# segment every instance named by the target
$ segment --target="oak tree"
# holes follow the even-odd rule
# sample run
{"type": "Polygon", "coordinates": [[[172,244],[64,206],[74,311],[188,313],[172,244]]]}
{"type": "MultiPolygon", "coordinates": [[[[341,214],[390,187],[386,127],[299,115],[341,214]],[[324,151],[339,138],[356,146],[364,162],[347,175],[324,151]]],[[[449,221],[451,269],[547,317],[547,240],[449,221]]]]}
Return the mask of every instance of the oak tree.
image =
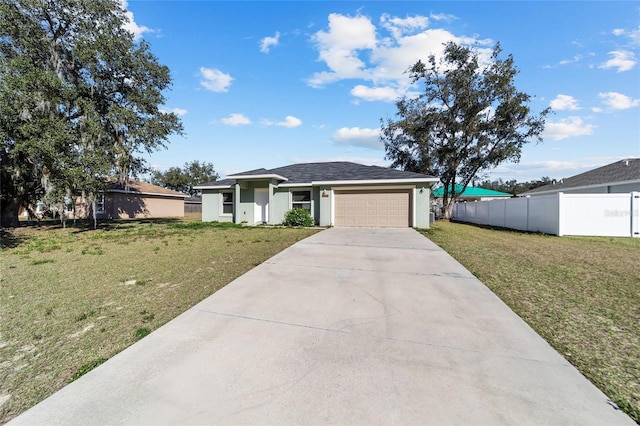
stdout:
{"type": "Polygon", "coordinates": [[[216,181],[219,177],[212,163],[202,162],[194,161],[185,163],[182,168],[172,167],[165,171],[156,171],[152,172],[150,181],[153,184],[167,188],[193,196],[199,196],[201,192],[193,188],[199,184],[216,181]]]}
{"type": "Polygon", "coordinates": [[[495,45],[489,59],[483,62],[477,49],[450,42],[445,44],[443,56],[438,59],[432,54],[426,64],[418,60],[408,71],[412,82],[421,85],[420,96],[409,98],[405,96],[396,103],[397,111],[395,119],[382,120],[381,130],[387,159],[392,160],[391,167],[439,176],[445,187],[444,200],[445,217],[449,217],[453,202],[476,176],[491,169],[504,162],[519,162],[523,145],[535,141],[540,141],[549,109],[545,109],[538,115],[533,114],[528,104],[531,96],[516,89],[514,80],[518,72],[511,55],[502,60],[500,44],[495,45]],[[461,191],[454,192],[455,183],[461,184],[461,191]]]}
{"type": "Polygon", "coordinates": [[[145,170],[145,163],[140,154],[164,148],[170,134],[182,132],[180,120],[175,114],[163,112],[160,108],[165,100],[163,92],[170,87],[169,68],[160,64],[145,41],[137,42],[124,26],[128,19],[118,0],[0,0],[0,165],[1,193],[0,216],[2,226],[17,226],[19,207],[31,205],[52,191],[61,194],[85,192],[89,199],[103,189],[107,178],[116,176],[124,180],[145,170]]]}

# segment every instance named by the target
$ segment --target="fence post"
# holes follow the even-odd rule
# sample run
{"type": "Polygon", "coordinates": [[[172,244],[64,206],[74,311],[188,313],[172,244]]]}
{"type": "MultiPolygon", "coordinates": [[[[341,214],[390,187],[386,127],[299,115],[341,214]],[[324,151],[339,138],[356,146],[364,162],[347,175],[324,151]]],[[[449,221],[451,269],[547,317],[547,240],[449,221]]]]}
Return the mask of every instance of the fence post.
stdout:
{"type": "Polygon", "coordinates": [[[527,196],[526,197],[527,202],[526,209],[526,231],[530,231],[530,204],[531,196],[529,195],[527,196]]]}
{"type": "Polygon", "coordinates": [[[640,192],[631,192],[631,210],[630,214],[631,222],[631,237],[640,238],[640,192]]]}
{"type": "Polygon", "coordinates": [[[558,214],[557,221],[558,219],[558,224],[557,228],[558,236],[563,236],[563,232],[564,210],[563,206],[564,194],[563,192],[559,192],[558,195],[558,214]]]}

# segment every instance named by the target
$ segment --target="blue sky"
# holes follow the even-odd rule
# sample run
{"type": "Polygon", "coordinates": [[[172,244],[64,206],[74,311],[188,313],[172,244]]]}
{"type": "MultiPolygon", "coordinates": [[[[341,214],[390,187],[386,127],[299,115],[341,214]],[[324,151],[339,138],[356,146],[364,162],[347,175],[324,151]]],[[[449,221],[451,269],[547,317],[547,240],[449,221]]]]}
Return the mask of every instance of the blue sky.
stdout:
{"type": "Polygon", "coordinates": [[[404,72],[412,63],[442,51],[442,44],[450,40],[489,49],[499,41],[505,54],[512,54],[520,72],[516,80],[517,89],[534,96],[530,105],[535,113],[551,105],[555,113],[548,117],[543,143],[526,145],[519,164],[502,164],[487,177],[525,181],[546,176],[553,178],[567,177],[626,157],[640,157],[640,10],[639,2],[471,1],[435,2],[418,1],[256,2],[123,0],[131,18],[128,29],[149,42],[154,53],[171,70],[173,85],[163,109],[180,114],[186,135],[172,137],[167,149],[145,156],[152,166],[161,170],[195,160],[213,163],[220,176],[261,167],[270,168],[301,162],[342,160],[386,166],[384,147],[379,138],[380,118],[392,118],[396,112],[395,99],[413,90],[404,72]]]}

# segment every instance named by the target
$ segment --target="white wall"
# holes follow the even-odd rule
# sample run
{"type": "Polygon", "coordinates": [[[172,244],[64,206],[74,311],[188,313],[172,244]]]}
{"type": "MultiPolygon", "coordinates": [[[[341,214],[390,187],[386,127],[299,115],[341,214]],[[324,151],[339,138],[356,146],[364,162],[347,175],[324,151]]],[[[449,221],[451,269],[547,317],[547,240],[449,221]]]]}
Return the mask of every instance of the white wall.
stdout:
{"type": "Polygon", "coordinates": [[[462,203],[455,203],[451,218],[458,221],[557,235],[612,236],[640,237],[640,192],[623,194],[567,194],[559,193],[542,196],[462,203]]]}

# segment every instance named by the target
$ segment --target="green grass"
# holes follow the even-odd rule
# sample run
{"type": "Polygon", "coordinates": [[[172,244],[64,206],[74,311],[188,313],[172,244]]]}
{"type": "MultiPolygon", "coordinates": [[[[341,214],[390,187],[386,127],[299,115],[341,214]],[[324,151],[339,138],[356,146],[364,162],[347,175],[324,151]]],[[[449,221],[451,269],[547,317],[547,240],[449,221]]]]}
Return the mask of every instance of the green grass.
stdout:
{"type": "Polygon", "coordinates": [[[35,227],[23,227],[1,233],[0,257],[0,423],[6,422],[119,352],[210,295],[240,275],[292,244],[316,232],[312,229],[256,228],[235,225],[168,220],[163,221],[133,220],[102,224],[97,230],[80,226],[63,229],[57,224],[35,227]]]}
{"type": "Polygon", "coordinates": [[[423,233],[454,257],[484,283],[557,350],[637,422],[640,422],[640,239],[630,238],[558,237],[504,230],[495,230],[474,226],[440,221],[423,233]]]}

